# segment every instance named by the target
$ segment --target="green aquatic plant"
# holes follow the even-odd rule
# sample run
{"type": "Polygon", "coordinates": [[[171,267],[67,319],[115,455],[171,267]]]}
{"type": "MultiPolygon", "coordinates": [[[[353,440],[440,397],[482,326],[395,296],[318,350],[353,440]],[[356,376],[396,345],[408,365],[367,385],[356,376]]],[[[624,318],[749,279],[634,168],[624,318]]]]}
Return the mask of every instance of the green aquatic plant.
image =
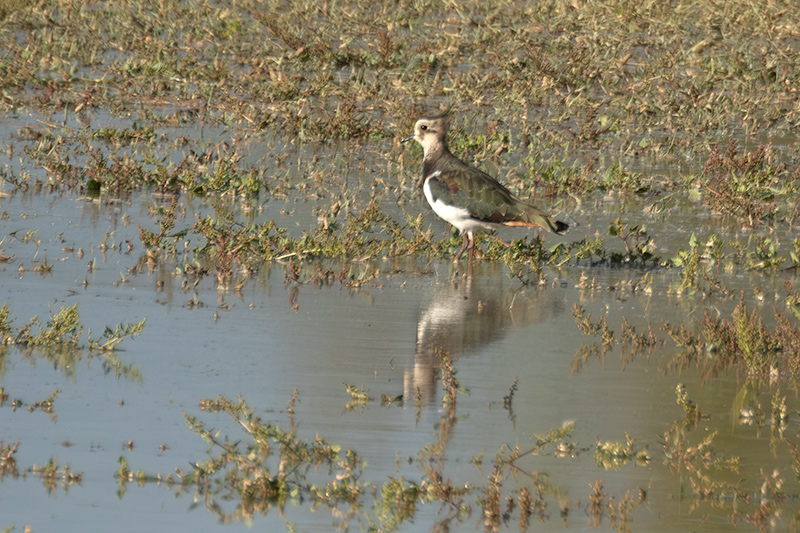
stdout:
{"type": "Polygon", "coordinates": [[[120,324],[112,328],[106,327],[101,338],[93,338],[89,329],[85,344],[81,344],[84,327],[80,320],[78,304],[63,307],[43,325],[37,315],[33,317],[22,327],[16,328],[12,325],[11,309],[5,303],[0,310],[0,344],[6,352],[9,347],[15,347],[28,357],[40,357],[49,361],[68,375],[75,375],[75,363],[85,356],[89,359],[100,356],[104,370],[113,372],[116,377],[124,377],[141,382],[140,372],[135,366],[123,363],[115,353],[117,345],[127,338],[134,338],[142,333],[146,320],[126,325],[120,324]]]}
{"type": "Polygon", "coordinates": [[[153,143],[157,138],[155,126],[140,126],[137,122],[133,122],[129,128],[99,128],[91,132],[91,137],[104,140],[113,144],[132,144],[140,142],[147,143],[153,143]]]}
{"type": "Polygon", "coordinates": [[[671,361],[670,368],[682,369],[693,363],[698,364],[706,380],[728,369],[740,365],[752,377],[764,377],[773,374],[786,374],[796,379],[800,374],[800,331],[796,319],[773,308],[772,328],[765,321],[759,308],[750,310],[742,294],[740,300],[729,317],[712,314],[707,309],[700,323],[701,331],[693,331],[682,325],[665,324],[664,328],[681,351],[671,361]]]}
{"type": "Polygon", "coordinates": [[[374,400],[369,395],[363,384],[362,385],[360,390],[356,386],[345,383],[344,384],[347,391],[351,395],[351,400],[345,405],[345,409],[349,411],[358,408],[362,410],[366,407],[367,402],[374,400]]]}
{"type": "Polygon", "coordinates": [[[42,465],[32,465],[21,472],[14,456],[18,450],[20,442],[5,444],[0,440],[0,481],[4,481],[4,478],[18,479],[21,475],[25,477],[32,475],[38,477],[43,484],[48,495],[55,496],[55,489],[62,488],[66,494],[71,485],[80,485],[82,481],[82,473],[76,472],[71,469],[69,463],[60,468],[56,457],[51,457],[42,465]]]}
{"type": "Polygon", "coordinates": [[[763,223],[774,224],[778,211],[778,198],[797,195],[800,190],[800,178],[785,165],[778,163],[778,157],[771,145],[760,145],[755,151],[739,154],[735,141],[731,137],[724,152],[713,145],[703,171],[704,202],[716,211],[733,215],[743,220],[748,225],[755,226],[763,223]]]}
{"type": "Polygon", "coordinates": [[[31,318],[26,325],[19,329],[15,335],[6,337],[3,343],[20,345],[26,347],[46,347],[50,348],[65,347],[70,347],[74,348],[78,346],[79,339],[84,330],[76,305],[63,307],[47,321],[46,325],[42,325],[37,315],[31,318]]]}
{"type": "MultiPolygon", "coordinates": [[[[309,506],[313,510],[329,508],[343,528],[357,524],[368,530],[393,531],[414,520],[422,508],[433,505],[438,508],[437,525],[467,523],[478,508],[486,527],[496,529],[516,519],[522,526],[534,516],[541,521],[550,520],[549,501],[556,498],[562,503],[561,516],[566,521],[571,499],[543,473],[530,470],[526,462],[553,454],[557,457],[578,456],[578,445],[567,440],[576,425],[572,422],[536,436],[534,446],[524,451],[505,445],[497,452],[485,484],[458,484],[446,472],[445,445],[456,418],[447,412],[443,417],[438,442],[427,446],[419,453],[420,478],[416,480],[394,474],[382,483],[362,481],[366,465],[354,449],[345,450],[317,435],[312,441],[299,438],[293,430],[286,430],[257,416],[243,399],[231,400],[221,396],[200,401],[201,412],[227,414],[237,428],[245,433],[245,439],[230,438],[192,415],[184,413],[188,426],[208,444],[208,459],[192,463],[191,469],[177,468],[170,474],[154,474],[132,468],[125,457],[121,457],[115,476],[120,485],[119,494],[123,497],[131,484],[142,487],[153,485],[164,486],[178,496],[189,494],[222,522],[249,521],[274,509],[281,513],[287,504],[309,506]],[[513,478],[517,482],[510,490],[503,481],[513,478]],[[371,498],[371,507],[365,504],[371,498]]],[[[607,504],[602,514],[610,519],[629,520],[632,508],[614,506],[613,515],[607,504]]],[[[353,388],[352,394],[362,399],[366,391],[353,388]]],[[[288,529],[295,527],[282,513],[288,529]]],[[[636,505],[635,501],[626,496],[621,500],[636,505]]],[[[481,461],[474,458],[473,463],[479,469],[481,461]]],[[[292,428],[294,413],[288,413],[292,428]]],[[[298,398],[295,393],[289,405],[298,398]]],[[[607,503],[615,503],[612,495],[607,503]]]]}
{"type": "Polygon", "coordinates": [[[178,200],[177,196],[173,195],[171,199],[170,207],[168,208],[161,206],[155,208],[155,213],[150,214],[153,216],[158,215],[161,219],[156,222],[161,230],[157,233],[144,229],[137,221],[136,223],[139,233],[139,238],[146,251],[148,265],[152,270],[157,263],[163,250],[170,244],[166,239],[168,233],[172,231],[175,225],[178,200]]]}
{"type": "Polygon", "coordinates": [[[318,436],[312,441],[301,440],[294,433],[262,420],[241,398],[235,401],[221,397],[214,400],[203,400],[200,405],[203,411],[219,412],[229,415],[251,440],[247,443],[219,438],[218,433],[192,415],[184,413],[190,428],[209,444],[209,460],[193,463],[191,470],[176,469],[174,474],[154,476],[129,469],[125,461],[116,474],[123,493],[126,484],[132,482],[139,484],[154,482],[174,488],[178,495],[191,489],[207,509],[226,522],[232,519],[247,520],[258,514],[265,514],[271,509],[281,510],[289,501],[297,504],[309,500],[315,508],[320,505],[339,509],[345,516],[350,513],[347,508],[357,511],[359,499],[365,488],[359,480],[363,467],[361,458],[352,450],[342,451],[340,447],[329,443],[318,436]]]}
{"type": "Polygon", "coordinates": [[[213,170],[202,175],[199,179],[200,183],[193,189],[195,193],[217,193],[227,196],[251,198],[257,197],[264,187],[261,174],[256,169],[244,170],[238,165],[239,155],[235,154],[228,158],[215,161],[213,170]]]}
{"type": "Polygon", "coordinates": [[[0,482],[7,476],[13,478],[17,478],[19,474],[15,457],[14,456],[20,444],[18,441],[14,444],[5,444],[0,440],[0,482]]]}
{"type": "Polygon", "coordinates": [[[27,469],[26,472],[34,475],[41,480],[48,494],[54,496],[56,489],[61,488],[66,493],[69,487],[76,484],[79,485],[82,483],[82,473],[73,471],[68,463],[60,467],[58,461],[57,457],[51,457],[42,465],[34,465],[27,469]]]}
{"type": "Polygon", "coordinates": [[[703,246],[700,241],[694,232],[690,236],[687,249],[679,249],[676,255],[671,259],[664,262],[665,266],[680,267],[680,281],[669,289],[677,294],[686,293],[690,295],[700,294],[707,297],[713,294],[729,297],[734,293],[721,283],[717,274],[721,262],[726,258],[722,252],[723,242],[713,234],[703,246]]]}
{"type": "Polygon", "coordinates": [[[636,450],[635,445],[635,440],[628,433],[624,444],[617,441],[606,441],[602,442],[598,439],[596,444],[594,458],[597,465],[607,470],[609,469],[618,470],[627,463],[633,459],[637,465],[645,465],[650,462],[651,458],[650,454],[645,450],[636,450]]]}
{"type": "Polygon", "coordinates": [[[611,264],[619,264],[625,262],[637,265],[645,266],[649,264],[652,266],[658,265],[659,260],[653,256],[652,252],[655,248],[653,241],[647,234],[645,228],[639,225],[633,225],[625,224],[619,216],[609,226],[608,234],[613,237],[619,237],[623,242],[627,255],[624,259],[612,253],[611,264]]]}

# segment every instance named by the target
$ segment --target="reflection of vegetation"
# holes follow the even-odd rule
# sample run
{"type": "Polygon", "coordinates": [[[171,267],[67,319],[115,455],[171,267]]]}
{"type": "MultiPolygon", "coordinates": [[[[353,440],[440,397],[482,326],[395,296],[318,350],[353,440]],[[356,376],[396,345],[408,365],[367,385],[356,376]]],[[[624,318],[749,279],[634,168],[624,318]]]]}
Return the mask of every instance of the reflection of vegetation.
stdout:
{"type": "MultiPolygon", "coordinates": [[[[668,333],[667,341],[658,337],[649,327],[646,333],[638,334],[626,318],[622,316],[621,357],[623,370],[635,353],[652,353],[653,348],[670,341],[679,351],[666,364],[667,370],[683,373],[695,368],[702,385],[732,370],[741,372],[743,380],[732,402],[732,415],[741,427],[753,427],[757,433],[768,427],[770,454],[788,453],[795,478],[800,471],[800,447],[788,434],[791,407],[788,396],[781,390],[785,383],[793,384],[800,376],[800,326],[798,322],[797,304],[800,300],[797,292],[788,281],[786,285],[785,313],[772,306],[748,306],[742,293],[737,304],[727,315],[718,308],[714,314],[707,309],[695,328],[691,323],[665,324],[661,331],[668,333]]],[[[685,385],[679,383],[675,390],[677,403],[685,414],[665,432],[663,443],[668,467],[682,479],[688,479],[689,486],[680,488],[693,496],[690,510],[695,511],[708,506],[725,511],[733,523],[750,522],[763,530],[767,524],[779,521],[788,500],[782,468],[787,462],[779,462],[772,470],[762,469],[756,480],[740,471],[740,457],[721,452],[716,430],[694,439],[693,432],[719,416],[701,411],[701,407],[692,399],[685,385]]],[[[578,329],[585,334],[601,338],[604,344],[595,343],[581,347],[572,364],[573,370],[579,370],[589,356],[596,356],[602,360],[614,346],[614,334],[604,316],[594,323],[582,306],[576,304],[572,312],[578,329]]],[[[646,460],[628,439],[627,443],[598,443],[594,453],[597,464],[614,469],[629,459],[646,460]]],[[[721,287],[721,295],[732,292],[721,287]]]]}
{"type": "Polygon", "coordinates": [[[614,331],[609,329],[606,316],[602,316],[597,323],[591,323],[591,314],[586,312],[585,308],[575,302],[572,311],[572,315],[576,322],[577,327],[583,334],[598,337],[602,340],[602,345],[595,343],[584,345],[574,357],[570,367],[572,373],[578,373],[590,357],[597,357],[601,363],[605,360],[605,357],[609,350],[613,349],[615,342],[614,331]]]}
{"type": "Polygon", "coordinates": [[[729,318],[711,314],[707,310],[700,323],[702,330],[697,333],[683,325],[666,324],[664,328],[669,334],[676,346],[682,349],[673,359],[671,366],[681,370],[696,362],[703,378],[708,379],[728,369],[741,366],[752,376],[787,375],[797,380],[800,374],[800,330],[796,320],[774,309],[774,328],[769,328],[762,317],[759,308],[749,311],[743,296],[729,318]]]}
{"type": "Polygon", "coordinates": [[[374,400],[369,395],[363,384],[362,385],[360,390],[356,386],[345,383],[344,384],[352,399],[346,404],[345,409],[349,411],[358,408],[363,411],[367,403],[368,402],[374,400]]]}
{"type": "Polygon", "coordinates": [[[702,435],[700,439],[692,438],[691,433],[697,427],[701,415],[698,407],[688,396],[684,385],[679,385],[676,390],[678,404],[682,406],[686,416],[682,419],[675,421],[664,436],[664,449],[667,465],[673,473],[682,477],[687,474],[690,487],[686,487],[695,497],[691,505],[693,510],[708,502],[717,507],[730,507],[733,511],[730,518],[734,523],[745,520],[757,523],[756,515],[762,513],[770,514],[774,509],[781,506],[781,499],[775,500],[776,492],[769,491],[767,485],[762,485],[760,492],[758,486],[747,486],[739,473],[740,461],[739,456],[727,456],[716,449],[715,442],[717,432],[702,435]],[[755,510],[754,515],[742,511],[748,507],[755,510]]]}
{"type": "MultiPolygon", "coordinates": [[[[299,503],[310,500],[313,509],[321,505],[337,510],[346,518],[359,511],[358,499],[365,491],[359,480],[362,469],[361,459],[352,449],[342,453],[340,447],[328,443],[318,436],[313,442],[301,440],[294,434],[259,419],[243,400],[231,401],[221,397],[217,400],[204,400],[201,405],[204,410],[222,412],[230,415],[252,441],[246,444],[218,439],[215,432],[191,415],[185,415],[190,427],[210,445],[212,456],[209,460],[195,464],[190,471],[179,470],[160,480],[169,487],[175,487],[179,494],[186,490],[193,490],[197,499],[203,502],[207,509],[226,522],[232,519],[247,520],[258,514],[265,514],[273,507],[280,512],[287,502],[299,503]],[[235,497],[238,502],[233,510],[225,509],[225,502],[235,497]],[[315,481],[310,480],[321,467],[328,475],[320,474],[315,481]]],[[[132,481],[140,483],[154,479],[140,472],[133,473],[123,463],[117,474],[124,493],[125,484],[132,481]]]]}
{"type": "Polygon", "coordinates": [[[11,311],[5,303],[0,310],[0,356],[6,355],[9,346],[15,346],[27,357],[38,356],[48,361],[68,375],[74,375],[76,364],[85,355],[90,358],[101,357],[104,371],[114,373],[115,377],[123,377],[137,381],[142,381],[138,368],[123,363],[116,354],[116,346],[125,339],[138,336],[143,330],[146,320],[125,325],[119,324],[113,329],[106,327],[101,337],[93,338],[90,329],[87,333],[86,344],[81,346],[80,341],[84,328],[80,321],[77,305],[62,308],[43,325],[37,316],[32,317],[24,326],[15,329],[12,324],[11,311]]]}
{"type": "MultiPolygon", "coordinates": [[[[69,464],[59,468],[58,459],[51,457],[41,466],[35,464],[23,471],[23,475],[32,474],[38,477],[43,483],[48,494],[52,496],[57,488],[63,488],[65,493],[69,486],[82,483],[82,474],[72,471],[69,464]]],[[[0,442],[0,482],[7,476],[15,480],[21,475],[14,456],[20,446],[19,442],[12,445],[0,442]]]]}
{"type": "MultiPolygon", "coordinates": [[[[674,421],[664,435],[663,445],[668,469],[689,485],[681,487],[681,492],[687,492],[692,496],[689,511],[705,512],[704,508],[709,506],[726,513],[732,523],[749,522],[764,531],[783,523],[783,516],[794,512],[794,502],[785,486],[783,469],[788,465],[782,461],[775,466],[759,468],[758,474],[742,472],[748,465],[740,456],[726,454],[717,443],[718,431],[706,432],[699,421],[709,419],[689,394],[684,384],[678,384],[675,391],[678,405],[683,409],[685,417],[674,421]],[[699,429],[703,434],[699,436],[692,434],[699,429]]],[[[791,458],[792,473],[796,478],[800,472],[800,447],[786,435],[788,417],[786,396],[777,387],[771,397],[767,415],[763,413],[760,403],[753,407],[757,395],[753,380],[748,380],[734,403],[739,410],[739,426],[756,426],[756,432],[768,424],[770,431],[770,453],[777,455],[783,445],[791,458]]]]}
{"type": "Polygon", "coordinates": [[[597,465],[607,469],[619,470],[623,466],[631,460],[635,460],[637,465],[646,465],[651,459],[649,455],[645,450],[635,450],[635,441],[630,435],[626,434],[626,441],[624,444],[620,442],[608,441],[602,442],[598,439],[595,451],[595,461],[597,465]]]}
{"type": "MultiPolygon", "coordinates": [[[[120,495],[124,495],[129,483],[141,485],[156,483],[172,489],[179,495],[190,493],[223,522],[234,520],[248,521],[271,510],[281,513],[288,502],[297,505],[308,503],[312,509],[327,507],[341,527],[346,529],[354,519],[369,530],[392,531],[414,519],[422,506],[439,504],[438,528],[468,520],[475,506],[479,507],[486,531],[497,531],[516,519],[522,531],[526,529],[532,516],[541,521],[549,519],[548,502],[555,497],[560,500],[562,518],[566,520],[570,506],[569,498],[542,473],[527,469],[522,463],[553,450],[555,457],[567,457],[566,450],[577,456],[576,445],[565,440],[575,427],[572,422],[537,437],[534,447],[522,452],[504,445],[497,453],[485,486],[455,483],[445,470],[445,445],[456,420],[453,411],[443,414],[437,443],[425,446],[420,455],[421,480],[413,481],[401,476],[392,476],[380,486],[361,480],[365,466],[356,451],[331,444],[318,435],[313,441],[306,441],[272,423],[261,420],[241,398],[234,402],[221,396],[215,400],[202,400],[201,410],[228,414],[247,437],[247,441],[220,439],[218,430],[210,428],[193,416],[185,414],[190,427],[210,445],[208,460],[193,464],[190,471],[179,469],[165,476],[131,469],[123,457],[116,475],[120,485],[120,495]],[[519,483],[510,491],[504,488],[503,479],[510,475],[519,483]],[[365,508],[363,499],[371,493],[374,498],[373,508],[365,508]]],[[[604,504],[595,512],[598,521],[607,516],[612,525],[629,521],[634,502],[629,492],[616,507],[613,498],[595,492],[593,496],[604,504]]],[[[366,392],[352,387],[351,394],[360,397],[366,392]]],[[[478,457],[472,460],[477,468],[482,460],[478,457]]],[[[645,452],[631,452],[640,459],[645,452]]],[[[634,442],[629,438],[629,450],[634,442]]]]}

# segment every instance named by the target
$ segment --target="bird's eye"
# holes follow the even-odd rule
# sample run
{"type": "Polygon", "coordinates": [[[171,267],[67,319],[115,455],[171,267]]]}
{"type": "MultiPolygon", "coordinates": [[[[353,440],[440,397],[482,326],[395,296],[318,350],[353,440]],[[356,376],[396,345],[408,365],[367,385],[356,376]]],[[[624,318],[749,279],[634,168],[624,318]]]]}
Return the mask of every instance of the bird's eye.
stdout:
{"type": "Polygon", "coordinates": [[[421,130],[426,131],[428,129],[427,125],[422,125],[420,126],[421,130]]]}

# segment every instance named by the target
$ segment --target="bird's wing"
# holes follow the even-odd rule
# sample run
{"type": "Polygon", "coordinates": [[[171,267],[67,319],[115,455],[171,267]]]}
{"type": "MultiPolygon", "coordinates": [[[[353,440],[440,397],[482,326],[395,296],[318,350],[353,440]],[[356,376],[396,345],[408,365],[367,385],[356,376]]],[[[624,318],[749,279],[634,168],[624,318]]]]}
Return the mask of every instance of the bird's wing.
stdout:
{"type": "Polygon", "coordinates": [[[463,164],[459,161],[449,161],[430,176],[429,185],[434,198],[439,199],[445,203],[465,208],[472,217],[482,221],[494,223],[503,223],[510,215],[513,219],[514,208],[517,202],[509,191],[505,187],[488,175],[475,168],[463,164]]]}
{"type": "Polygon", "coordinates": [[[434,199],[440,199],[445,203],[465,208],[474,219],[489,223],[526,226],[539,226],[555,233],[561,233],[567,228],[565,224],[556,221],[546,213],[515,198],[507,188],[487,174],[454,158],[447,161],[440,161],[438,170],[429,177],[429,186],[434,199]]]}

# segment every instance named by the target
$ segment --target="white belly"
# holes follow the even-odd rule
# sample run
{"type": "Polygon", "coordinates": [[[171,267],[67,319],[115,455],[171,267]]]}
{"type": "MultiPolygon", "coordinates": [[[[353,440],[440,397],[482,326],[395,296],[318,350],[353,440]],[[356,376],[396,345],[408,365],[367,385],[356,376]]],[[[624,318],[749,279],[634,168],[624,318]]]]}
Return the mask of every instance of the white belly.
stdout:
{"type": "MultiPolygon", "coordinates": [[[[423,191],[428,202],[433,210],[437,215],[457,228],[462,233],[466,232],[472,234],[475,230],[482,229],[491,231],[495,228],[491,223],[483,222],[471,216],[469,212],[466,208],[446,204],[439,199],[434,199],[429,182],[431,178],[429,178],[424,181],[423,191]]],[[[436,177],[436,172],[430,177],[436,177]]]]}

